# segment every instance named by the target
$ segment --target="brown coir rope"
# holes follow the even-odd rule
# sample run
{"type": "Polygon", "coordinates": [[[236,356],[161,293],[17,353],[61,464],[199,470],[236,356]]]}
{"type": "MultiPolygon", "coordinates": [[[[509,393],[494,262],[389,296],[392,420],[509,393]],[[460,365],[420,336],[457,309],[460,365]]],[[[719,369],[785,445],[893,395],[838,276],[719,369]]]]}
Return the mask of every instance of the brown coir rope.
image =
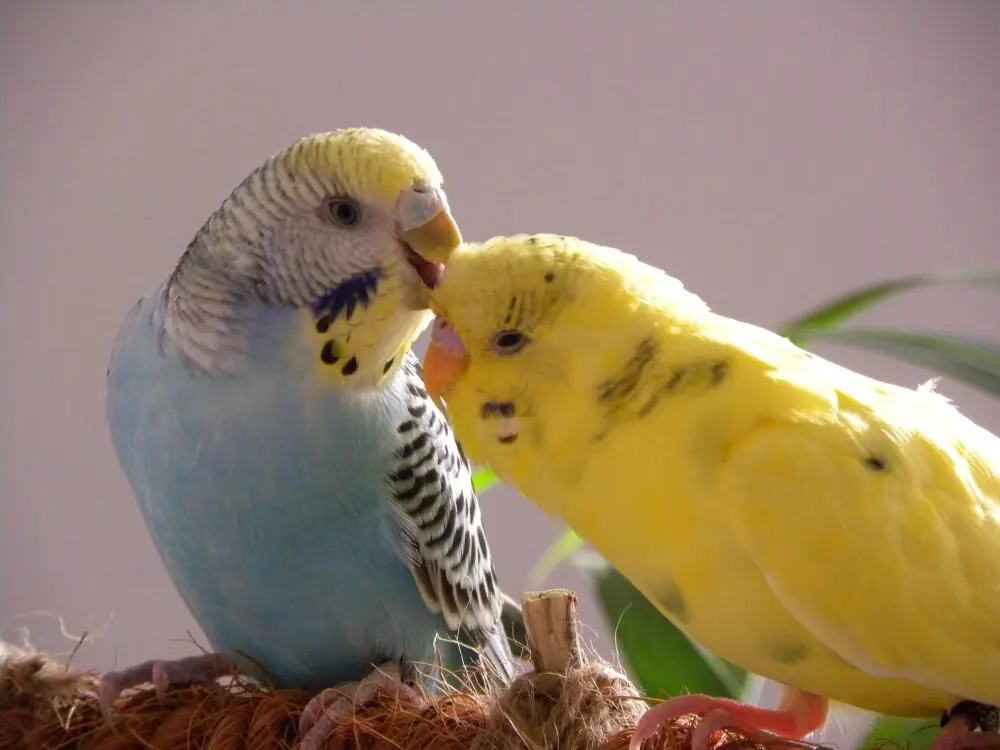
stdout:
{"type": "MultiPolygon", "coordinates": [[[[518,678],[505,690],[448,694],[440,698],[413,700],[384,692],[341,719],[328,739],[327,750],[540,750],[548,747],[569,750],[626,750],[634,726],[646,706],[628,679],[600,661],[585,661],[580,648],[575,595],[565,589],[524,596],[524,609],[534,670],[518,678]]],[[[97,705],[95,675],[69,671],[40,654],[10,654],[0,665],[0,749],[187,750],[272,750],[296,748],[298,720],[311,695],[300,691],[274,691],[244,684],[174,687],[161,700],[152,688],[128,693],[115,703],[113,726],[107,726],[97,705]]],[[[686,717],[644,744],[644,750],[687,750],[695,717],[686,717]]],[[[720,745],[752,746],[751,742],[732,733],[721,740],[720,745]]]]}

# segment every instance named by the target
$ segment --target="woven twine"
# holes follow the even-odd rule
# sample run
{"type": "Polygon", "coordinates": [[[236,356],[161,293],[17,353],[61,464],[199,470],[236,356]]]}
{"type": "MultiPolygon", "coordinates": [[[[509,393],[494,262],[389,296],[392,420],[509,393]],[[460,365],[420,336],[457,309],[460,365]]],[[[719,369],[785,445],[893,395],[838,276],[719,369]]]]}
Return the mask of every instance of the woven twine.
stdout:
{"type": "MultiPolygon", "coordinates": [[[[517,678],[504,690],[485,688],[480,692],[450,692],[442,697],[412,699],[381,690],[373,700],[356,707],[336,724],[325,746],[327,750],[539,750],[546,747],[570,750],[627,750],[632,730],[647,706],[628,679],[598,659],[585,660],[580,646],[575,594],[564,589],[525,595],[523,603],[533,670],[517,678]]],[[[180,750],[265,750],[294,749],[298,743],[298,720],[312,694],[291,690],[271,690],[240,682],[169,688],[161,700],[153,688],[129,691],[115,702],[112,725],[106,724],[96,700],[97,677],[91,673],[70,671],[44,655],[11,650],[0,665],[0,749],[180,750]]],[[[645,742],[642,750],[690,750],[690,734],[698,718],[684,716],[645,742]]],[[[756,745],[738,734],[726,732],[715,748],[756,745]]]]}

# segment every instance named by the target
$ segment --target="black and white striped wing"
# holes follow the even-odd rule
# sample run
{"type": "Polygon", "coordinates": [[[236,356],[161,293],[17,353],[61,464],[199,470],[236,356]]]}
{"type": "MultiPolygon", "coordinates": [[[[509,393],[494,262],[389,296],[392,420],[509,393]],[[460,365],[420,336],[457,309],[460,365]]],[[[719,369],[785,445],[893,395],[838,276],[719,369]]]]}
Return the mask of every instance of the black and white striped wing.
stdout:
{"type": "Polygon", "coordinates": [[[478,500],[473,490],[471,467],[445,418],[429,397],[422,380],[422,368],[411,351],[400,369],[404,376],[408,415],[396,428],[404,441],[396,457],[396,464],[389,478],[399,517],[404,552],[421,594],[429,609],[440,613],[450,628],[465,634],[479,646],[508,680],[513,676],[513,657],[501,624],[504,597],[499,587],[482,522],[478,500]]]}

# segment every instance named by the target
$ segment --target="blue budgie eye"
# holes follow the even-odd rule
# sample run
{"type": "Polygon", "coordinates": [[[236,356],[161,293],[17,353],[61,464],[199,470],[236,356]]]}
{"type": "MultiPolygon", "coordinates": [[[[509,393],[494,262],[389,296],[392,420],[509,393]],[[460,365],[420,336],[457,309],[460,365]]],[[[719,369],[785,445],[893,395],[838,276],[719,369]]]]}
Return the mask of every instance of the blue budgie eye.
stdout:
{"type": "Polygon", "coordinates": [[[328,199],[325,203],[326,214],[330,220],[339,226],[344,227],[351,227],[357,224],[360,219],[361,213],[360,207],[354,199],[342,196],[335,196],[328,199]]]}

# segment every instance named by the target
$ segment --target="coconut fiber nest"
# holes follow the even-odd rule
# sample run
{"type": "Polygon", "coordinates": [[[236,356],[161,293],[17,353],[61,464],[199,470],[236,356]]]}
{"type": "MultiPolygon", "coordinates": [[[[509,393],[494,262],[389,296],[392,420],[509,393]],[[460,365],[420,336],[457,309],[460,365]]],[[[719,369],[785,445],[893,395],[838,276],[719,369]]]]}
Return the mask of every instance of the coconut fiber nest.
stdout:
{"type": "MultiPolygon", "coordinates": [[[[626,750],[635,725],[647,705],[629,680],[602,661],[585,659],[580,644],[575,595],[567,590],[525,595],[523,603],[533,670],[519,677],[505,689],[487,688],[465,692],[450,690],[443,696],[418,700],[381,693],[338,721],[326,745],[327,750],[466,750],[538,750],[542,748],[593,750],[626,750]]],[[[275,691],[242,682],[169,688],[162,701],[153,688],[128,691],[115,704],[111,726],[103,718],[96,699],[97,675],[72,671],[41,654],[12,651],[0,659],[0,749],[180,750],[193,747],[202,750],[274,750],[298,747],[298,721],[312,694],[289,690],[275,691]]],[[[687,750],[696,717],[684,717],[643,744],[644,750],[687,750]]],[[[753,747],[753,743],[733,732],[719,739],[719,745],[753,747]]]]}

